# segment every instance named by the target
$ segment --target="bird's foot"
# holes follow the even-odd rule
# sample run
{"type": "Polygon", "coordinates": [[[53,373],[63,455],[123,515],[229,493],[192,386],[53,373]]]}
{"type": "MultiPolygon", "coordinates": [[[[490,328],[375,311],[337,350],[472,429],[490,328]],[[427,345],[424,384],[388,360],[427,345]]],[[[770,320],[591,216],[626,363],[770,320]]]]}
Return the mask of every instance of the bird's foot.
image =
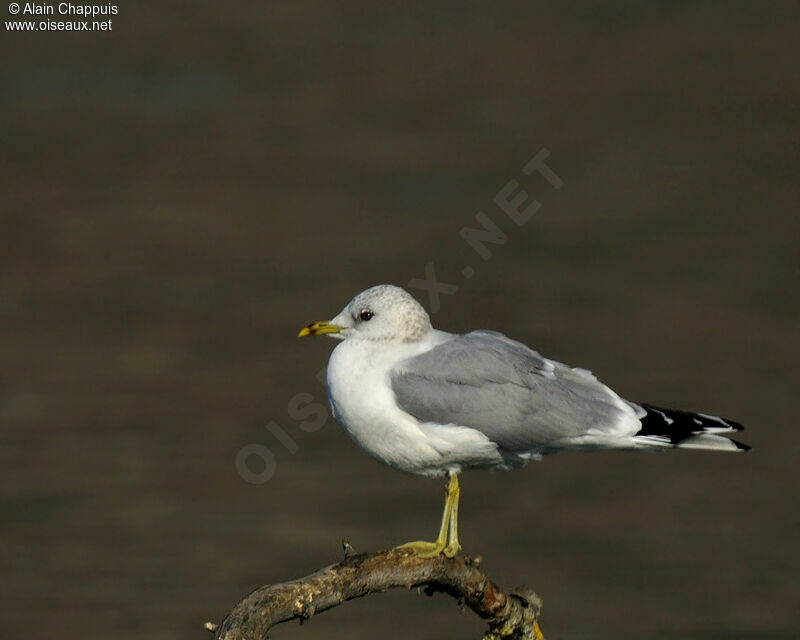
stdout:
{"type": "Polygon", "coordinates": [[[458,478],[457,474],[449,474],[446,492],[446,499],[439,534],[434,542],[420,541],[410,542],[396,547],[400,549],[410,549],[420,558],[432,558],[442,554],[449,558],[453,558],[461,548],[458,539],[458,528],[457,524],[458,514],[458,504],[460,493],[458,478]]]}
{"type": "Polygon", "coordinates": [[[418,557],[425,558],[432,558],[437,556],[443,552],[445,548],[445,543],[437,541],[433,542],[423,541],[413,541],[398,546],[396,548],[401,550],[406,549],[413,551],[418,557]]]}
{"type": "Polygon", "coordinates": [[[432,558],[442,554],[449,558],[454,557],[461,548],[457,541],[446,542],[437,540],[433,542],[423,541],[415,541],[399,545],[396,549],[411,549],[419,558],[432,558]]]}
{"type": "Polygon", "coordinates": [[[455,557],[461,549],[461,547],[457,540],[455,541],[450,541],[445,547],[443,551],[444,555],[449,558],[455,557]]]}

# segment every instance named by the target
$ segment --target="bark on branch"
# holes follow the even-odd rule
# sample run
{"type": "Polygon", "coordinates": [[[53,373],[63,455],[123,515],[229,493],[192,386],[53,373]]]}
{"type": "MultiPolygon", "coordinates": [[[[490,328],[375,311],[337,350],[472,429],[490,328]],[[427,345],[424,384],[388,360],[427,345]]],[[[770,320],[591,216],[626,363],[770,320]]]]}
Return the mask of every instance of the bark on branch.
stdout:
{"type": "Polygon", "coordinates": [[[423,587],[427,593],[441,592],[450,595],[489,622],[485,640],[543,640],[537,622],[542,602],[532,590],[522,588],[506,594],[479,569],[480,560],[462,554],[452,559],[441,556],[423,560],[407,549],[345,556],[344,560],[298,580],[261,587],[242,600],[228,615],[220,625],[206,622],[206,628],[215,632],[215,640],[265,640],[271,627],[295,619],[306,620],[316,614],[337,606],[348,600],[394,588],[423,587]]]}

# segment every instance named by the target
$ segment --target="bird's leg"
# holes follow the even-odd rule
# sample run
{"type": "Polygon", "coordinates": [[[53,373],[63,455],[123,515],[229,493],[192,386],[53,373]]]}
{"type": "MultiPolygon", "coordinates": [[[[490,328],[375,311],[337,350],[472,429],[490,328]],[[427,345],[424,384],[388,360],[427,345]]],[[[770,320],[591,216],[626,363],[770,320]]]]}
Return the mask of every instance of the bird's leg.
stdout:
{"type": "Polygon", "coordinates": [[[457,474],[452,474],[449,478],[447,492],[448,498],[450,501],[450,515],[448,525],[447,543],[443,551],[447,557],[454,557],[461,548],[458,538],[458,510],[460,495],[460,486],[457,474]]]}
{"type": "Polygon", "coordinates": [[[411,549],[419,556],[427,559],[443,553],[448,557],[454,557],[460,548],[457,535],[457,513],[460,490],[457,474],[450,474],[446,488],[446,499],[439,534],[435,542],[419,541],[409,542],[397,547],[411,549]]]}

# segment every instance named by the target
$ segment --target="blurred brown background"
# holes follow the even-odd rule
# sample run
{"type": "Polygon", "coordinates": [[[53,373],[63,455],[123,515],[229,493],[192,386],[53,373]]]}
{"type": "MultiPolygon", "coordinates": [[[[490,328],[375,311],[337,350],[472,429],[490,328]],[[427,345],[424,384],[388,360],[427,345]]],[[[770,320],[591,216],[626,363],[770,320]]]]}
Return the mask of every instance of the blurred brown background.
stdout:
{"type": "MultiPolygon", "coordinates": [[[[339,558],[341,537],[365,551],[435,534],[442,502],[441,483],[401,475],[372,461],[331,422],[315,433],[303,432],[286,407],[299,392],[325,399],[315,376],[335,343],[294,338],[302,324],[333,316],[356,292],[381,281],[405,285],[433,260],[438,279],[460,287],[432,318],[445,330],[494,327],[566,363],[587,367],[628,398],[729,416],[746,424],[750,456],[698,453],[561,455],[511,474],[469,474],[463,479],[462,540],[502,585],[531,584],[545,598],[544,628],[550,638],[796,638],[799,631],[798,424],[800,190],[798,186],[799,12],[795,3],[492,3],[238,2],[122,2],[111,33],[2,33],[0,266],[0,617],[5,638],[205,639],[204,620],[219,620],[240,597],[258,585],[299,576],[339,558]],[[543,206],[527,226],[516,227],[491,200],[509,179],[517,179],[543,206]],[[484,263],[458,235],[482,210],[509,235],[484,263]],[[236,470],[235,457],[248,442],[269,447],[278,465],[268,483],[248,485],[236,470]],[[566,185],[557,192],[538,176],[522,177],[521,168],[543,146],[566,185]],[[293,454],[265,426],[278,423],[298,446],[293,454]]],[[[392,592],[350,604],[297,627],[278,628],[275,638],[476,638],[484,627],[445,598],[392,592]]]]}

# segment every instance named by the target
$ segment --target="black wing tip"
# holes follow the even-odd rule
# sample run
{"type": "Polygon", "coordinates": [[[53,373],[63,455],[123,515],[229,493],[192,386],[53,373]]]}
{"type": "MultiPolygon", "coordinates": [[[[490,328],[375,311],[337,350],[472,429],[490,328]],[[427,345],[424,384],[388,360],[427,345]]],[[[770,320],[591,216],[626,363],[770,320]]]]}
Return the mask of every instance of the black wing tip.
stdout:
{"type": "Polygon", "coordinates": [[[742,424],[734,421],[727,418],[718,418],[721,420],[728,426],[729,426],[731,430],[737,432],[742,431],[746,428],[742,424]]]}
{"type": "Polygon", "coordinates": [[[666,419],[675,420],[695,419],[705,423],[701,426],[713,426],[713,422],[720,422],[731,431],[736,432],[745,430],[744,425],[728,418],[707,414],[681,410],[670,409],[653,405],[649,403],[637,403],[651,415],[654,413],[666,421],[666,419]]]}

